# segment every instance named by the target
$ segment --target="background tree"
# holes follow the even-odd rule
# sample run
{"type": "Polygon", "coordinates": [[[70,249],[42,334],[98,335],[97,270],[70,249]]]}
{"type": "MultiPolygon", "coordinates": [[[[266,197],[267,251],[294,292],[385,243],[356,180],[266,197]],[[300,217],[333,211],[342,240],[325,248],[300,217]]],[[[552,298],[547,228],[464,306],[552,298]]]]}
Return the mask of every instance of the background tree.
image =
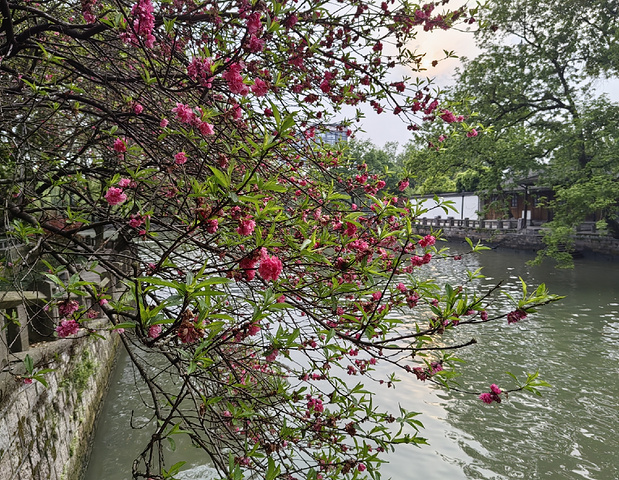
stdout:
{"type": "MultiPolygon", "coordinates": [[[[413,121],[420,109],[431,115],[439,105],[418,83],[393,80],[389,73],[400,63],[417,67],[419,57],[405,48],[418,29],[449,28],[454,21],[471,19],[467,9],[439,13],[435,4],[306,1],[292,2],[205,1],[197,2],[53,1],[33,4],[17,0],[0,0],[2,19],[0,43],[0,135],[15,166],[2,186],[7,218],[6,233],[34,248],[21,265],[40,270],[61,289],[52,302],[62,317],[55,330],[58,337],[119,334],[148,388],[155,426],[152,438],[134,465],[134,478],[169,478],[166,441],[183,432],[224,478],[357,478],[367,472],[377,479],[381,453],[400,443],[422,443],[414,412],[381,412],[364,386],[377,361],[423,380],[447,384],[453,376],[451,350],[464,346],[448,340],[435,345],[431,339],[452,329],[496,319],[521,320],[538,305],[553,300],[542,287],[513,301],[512,312],[493,311],[490,298],[500,290],[476,293],[473,282],[478,274],[438,286],[426,264],[453,259],[435,245],[436,236],[415,234],[413,221],[423,208],[410,202],[403,207],[381,192],[387,184],[361,167],[352,176],[338,169],[343,160],[338,146],[320,148],[314,139],[330,111],[368,101],[376,110],[389,109],[413,121]],[[121,298],[111,298],[105,285],[85,279],[102,268],[120,277],[127,291],[121,298]],[[93,314],[71,296],[90,296],[109,321],[109,328],[95,330],[87,319],[93,314]],[[401,316],[417,311],[417,326],[405,326],[401,316]],[[384,44],[392,46],[392,55],[383,54],[384,44]]],[[[511,390],[533,390],[541,384],[532,374],[523,384],[505,390],[494,385],[479,398],[490,404],[511,390]]],[[[388,389],[396,377],[376,378],[388,389]]]]}
{"type": "MultiPolygon", "coordinates": [[[[598,79],[617,74],[617,5],[613,2],[550,1],[536,2],[525,0],[514,2],[494,1],[479,17],[491,27],[478,31],[478,44],[482,49],[480,56],[465,62],[449,95],[455,103],[469,103],[471,111],[464,122],[478,122],[493,128],[473,138],[446,138],[439,151],[414,149],[416,161],[424,165],[441,163],[456,173],[471,169],[480,175],[479,189],[500,191],[505,183],[538,173],[540,186],[552,186],[557,200],[548,205],[555,211],[552,234],[547,235],[548,253],[557,253],[557,245],[567,242],[573,226],[595,212],[599,213],[612,235],[618,236],[616,187],[617,179],[617,138],[614,119],[617,105],[595,91],[598,79]]],[[[431,131],[431,140],[438,137],[437,131],[431,131]]]]}

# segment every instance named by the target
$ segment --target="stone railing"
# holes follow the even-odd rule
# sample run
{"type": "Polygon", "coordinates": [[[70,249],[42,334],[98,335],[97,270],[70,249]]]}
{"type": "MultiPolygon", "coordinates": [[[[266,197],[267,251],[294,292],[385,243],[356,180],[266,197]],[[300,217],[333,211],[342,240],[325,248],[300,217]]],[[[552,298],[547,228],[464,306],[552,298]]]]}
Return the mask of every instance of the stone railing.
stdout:
{"type": "Polygon", "coordinates": [[[437,228],[463,228],[478,229],[501,230],[519,230],[525,228],[524,219],[498,220],[470,219],[469,218],[457,219],[451,217],[443,218],[439,216],[433,218],[423,218],[418,220],[417,225],[426,226],[437,228]]]}
{"type": "MultiPolygon", "coordinates": [[[[467,218],[461,219],[456,219],[452,217],[443,218],[440,216],[432,218],[422,218],[417,220],[417,225],[443,229],[450,228],[479,229],[505,231],[516,231],[525,230],[531,227],[539,228],[542,224],[541,223],[522,219],[496,219],[492,220],[484,219],[471,219],[467,218]]],[[[575,227],[575,233],[580,234],[589,234],[600,235],[596,228],[596,222],[584,222],[575,227]]]]}
{"type": "MultiPolygon", "coordinates": [[[[32,344],[55,340],[54,332],[59,320],[58,312],[52,301],[58,288],[54,283],[46,281],[39,284],[39,291],[0,291],[0,369],[9,363],[11,354],[28,351],[32,344]]],[[[111,276],[106,273],[87,272],[81,275],[82,280],[90,282],[97,285],[99,289],[110,286],[108,294],[115,295],[114,282],[110,285],[111,276]]],[[[87,308],[96,308],[88,297],[80,297],[74,296],[73,298],[87,308]]]]}
{"type": "MultiPolygon", "coordinates": [[[[119,343],[119,334],[108,331],[109,323],[104,318],[89,320],[85,326],[102,334],[105,338],[93,338],[83,328],[73,338],[57,339],[54,330],[59,321],[57,309],[52,301],[58,287],[50,281],[39,285],[40,291],[0,292],[0,310],[2,314],[3,327],[0,332],[0,350],[2,365],[0,372],[0,480],[81,480],[89,455],[96,418],[109,381],[119,343]],[[48,387],[38,382],[24,382],[23,377],[26,373],[24,361],[28,354],[36,369],[51,369],[44,377],[48,387]]],[[[114,277],[106,273],[89,272],[81,275],[82,279],[97,284],[99,288],[108,287],[106,293],[116,299],[123,293],[122,284],[117,285],[114,277]]],[[[98,306],[84,297],[74,297],[84,306],[95,311],[98,306]]]]}

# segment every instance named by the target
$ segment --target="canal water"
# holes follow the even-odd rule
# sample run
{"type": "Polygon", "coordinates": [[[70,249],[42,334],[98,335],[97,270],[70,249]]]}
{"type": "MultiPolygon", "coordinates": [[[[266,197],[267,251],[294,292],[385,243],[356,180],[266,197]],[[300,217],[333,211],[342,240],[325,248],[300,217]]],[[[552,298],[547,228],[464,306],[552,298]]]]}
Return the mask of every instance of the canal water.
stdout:
{"type": "MultiPolygon", "coordinates": [[[[619,480],[619,262],[606,259],[577,259],[574,270],[555,270],[552,265],[529,266],[525,263],[533,257],[530,253],[507,250],[494,250],[475,257],[465,255],[463,260],[435,264],[436,275],[446,278],[461,277],[463,270],[481,267],[487,277],[481,284],[493,285],[502,280],[507,288],[517,294],[520,287],[519,275],[530,285],[545,283],[552,293],[566,295],[565,299],[516,324],[482,324],[458,334],[464,339],[476,338],[478,343],[458,353],[466,362],[460,382],[464,390],[485,391],[492,382],[506,388],[514,387],[505,371],[518,375],[539,370],[541,377],[554,387],[544,390],[542,397],[520,393],[514,394],[500,405],[486,405],[473,396],[442,390],[416,380],[414,376],[406,377],[378,401],[382,405],[397,409],[398,404],[420,413],[429,446],[399,448],[381,469],[383,477],[395,480],[490,479],[572,479],[619,480]]],[[[135,386],[137,376],[124,356],[119,363],[99,424],[86,480],[130,480],[132,463],[150,434],[148,410],[142,403],[142,393],[135,386]]],[[[179,444],[177,458],[187,460],[186,471],[178,477],[184,480],[209,480],[216,477],[189,445],[179,444]]],[[[507,312],[510,308],[506,296],[502,301],[507,312]]]]}

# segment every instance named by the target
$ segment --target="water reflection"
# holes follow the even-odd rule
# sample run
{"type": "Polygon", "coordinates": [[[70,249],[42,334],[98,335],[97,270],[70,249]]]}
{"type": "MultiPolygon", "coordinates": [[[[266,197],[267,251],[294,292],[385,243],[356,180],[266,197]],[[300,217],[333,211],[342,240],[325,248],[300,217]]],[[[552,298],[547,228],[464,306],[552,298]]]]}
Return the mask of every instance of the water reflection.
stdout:
{"type": "MultiPolygon", "coordinates": [[[[457,355],[469,362],[460,381],[464,389],[484,391],[492,382],[508,388],[513,386],[504,372],[508,370],[519,376],[539,370],[553,388],[545,390],[543,397],[517,393],[500,405],[486,405],[471,396],[434,389],[410,376],[379,397],[377,404],[396,410],[398,404],[420,413],[425,429],[422,433],[430,442],[430,446],[399,448],[382,468],[383,478],[436,480],[443,479],[534,479],[538,478],[616,480],[619,476],[615,432],[619,431],[617,366],[619,341],[619,263],[592,259],[579,259],[575,270],[554,270],[551,265],[529,266],[524,263],[532,258],[529,253],[498,249],[477,257],[466,257],[460,262],[452,261],[436,265],[436,273],[446,278],[459,278],[465,268],[475,269],[481,266],[487,278],[482,283],[493,285],[502,279],[513,293],[520,291],[519,275],[529,284],[546,283],[552,293],[567,295],[566,299],[517,324],[482,324],[455,335],[467,340],[473,335],[479,342],[457,355]]],[[[86,480],[129,480],[131,464],[150,432],[129,429],[132,412],[134,423],[143,424],[150,418],[134,387],[134,373],[126,361],[117,370],[97,435],[93,455],[86,480]]],[[[180,456],[189,461],[183,480],[212,479],[212,473],[193,449],[189,445],[180,456]]],[[[504,308],[509,311],[508,299],[504,298],[504,308]]]]}

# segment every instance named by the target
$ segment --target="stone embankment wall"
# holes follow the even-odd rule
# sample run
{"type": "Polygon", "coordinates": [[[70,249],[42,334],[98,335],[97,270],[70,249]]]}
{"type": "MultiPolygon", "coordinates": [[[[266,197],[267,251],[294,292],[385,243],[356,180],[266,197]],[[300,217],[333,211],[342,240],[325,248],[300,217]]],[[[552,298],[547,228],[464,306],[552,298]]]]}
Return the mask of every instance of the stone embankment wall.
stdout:
{"type": "Polygon", "coordinates": [[[78,339],[65,339],[33,346],[26,352],[15,353],[11,373],[4,371],[0,374],[0,480],[80,480],[88,458],[90,439],[94,429],[96,417],[105,393],[119,343],[118,334],[108,335],[106,340],[85,337],[78,339]],[[14,375],[20,374],[18,362],[29,354],[38,368],[51,368],[56,369],[45,377],[49,384],[47,388],[38,382],[26,384],[14,375]]]}

